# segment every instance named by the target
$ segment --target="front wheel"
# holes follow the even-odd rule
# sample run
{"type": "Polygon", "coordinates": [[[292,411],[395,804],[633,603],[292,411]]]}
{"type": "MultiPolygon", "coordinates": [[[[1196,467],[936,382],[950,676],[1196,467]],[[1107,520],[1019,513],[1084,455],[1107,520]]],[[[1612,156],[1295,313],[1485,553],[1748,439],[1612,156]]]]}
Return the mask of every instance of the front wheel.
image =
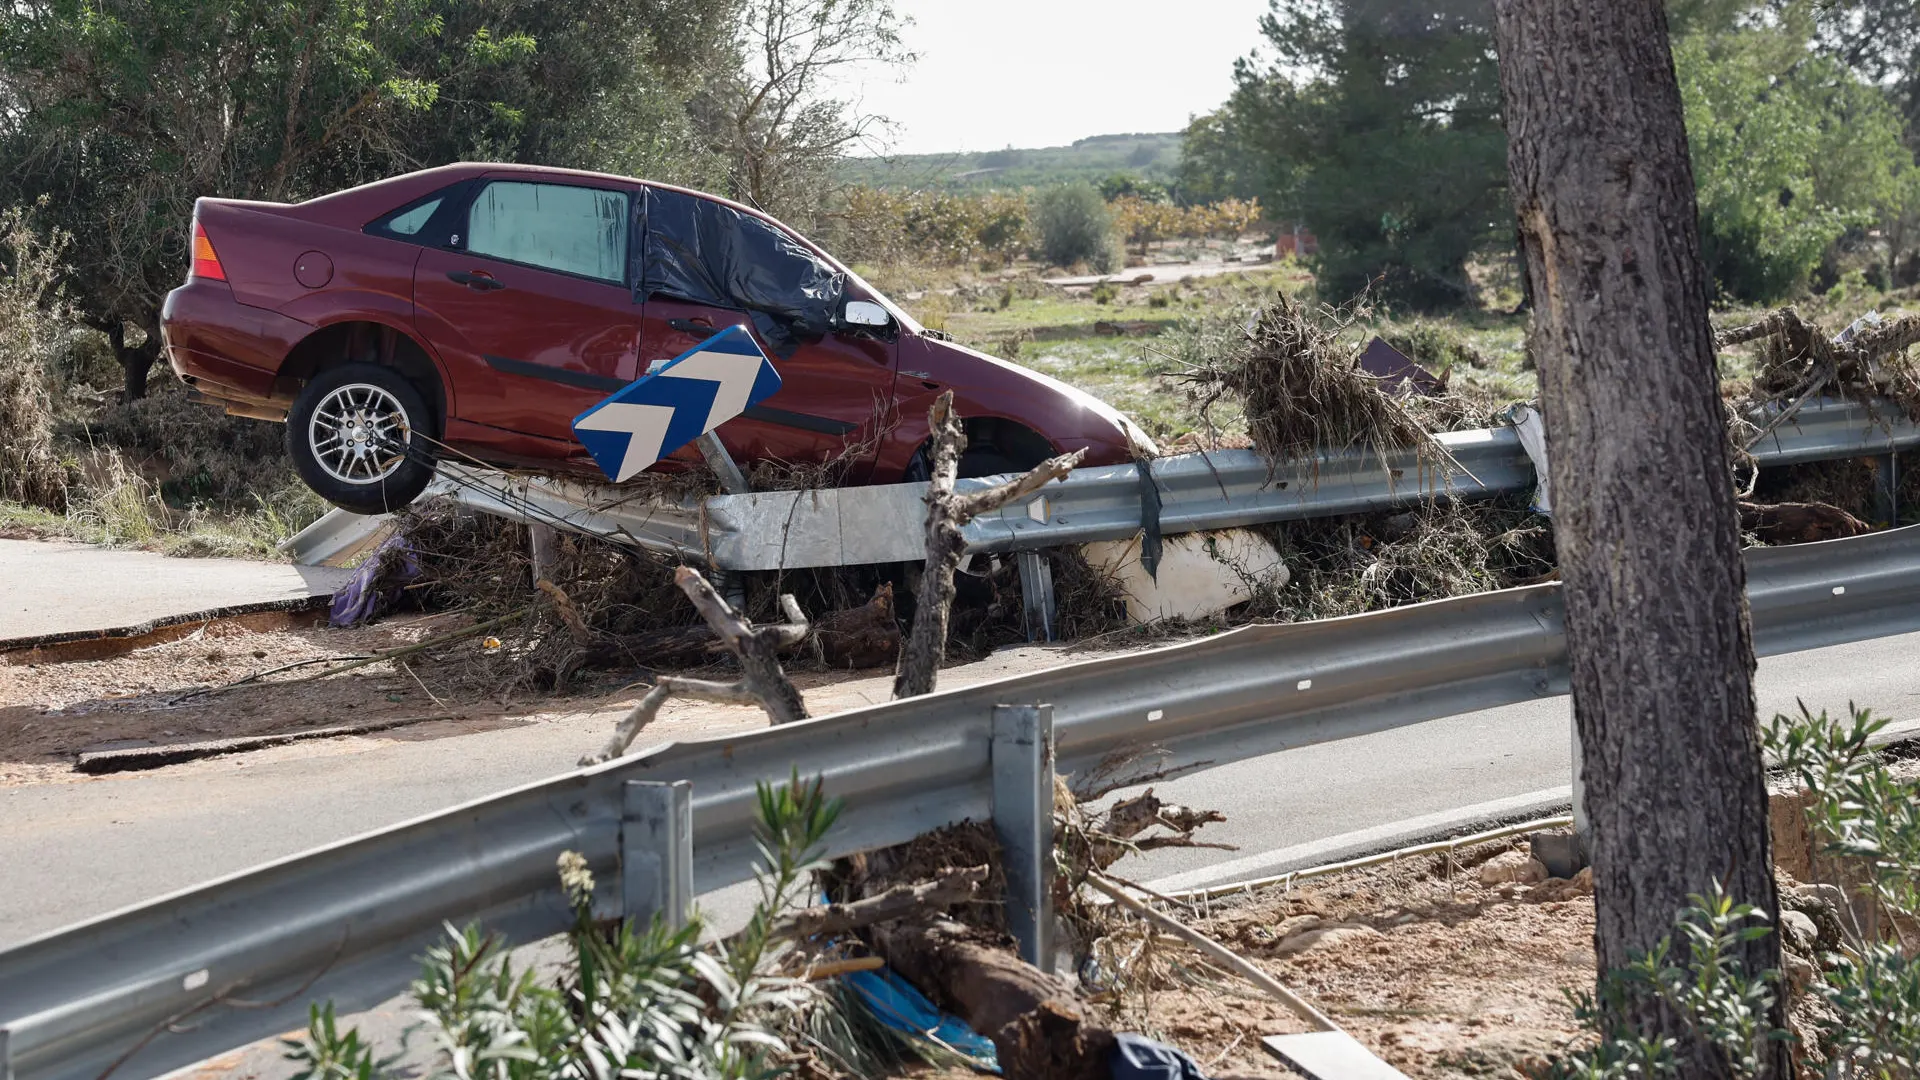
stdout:
{"type": "Polygon", "coordinates": [[[431,429],[430,414],[420,392],[394,369],[374,364],[356,363],[327,369],[311,379],[296,398],[287,417],[288,450],[298,475],[319,496],[350,512],[369,515],[394,512],[411,503],[431,482],[435,469],[423,434],[431,429]]]}

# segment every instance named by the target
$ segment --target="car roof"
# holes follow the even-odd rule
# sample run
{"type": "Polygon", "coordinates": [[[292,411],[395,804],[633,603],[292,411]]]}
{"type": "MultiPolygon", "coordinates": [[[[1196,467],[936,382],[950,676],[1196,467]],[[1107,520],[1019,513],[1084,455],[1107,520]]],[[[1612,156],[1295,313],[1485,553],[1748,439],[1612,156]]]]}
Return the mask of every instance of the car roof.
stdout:
{"type": "Polygon", "coordinates": [[[309,200],[277,212],[333,226],[355,229],[388,212],[449,185],[484,175],[523,174],[550,179],[581,179],[666,190],[716,202],[777,226],[858,284],[862,292],[882,303],[893,315],[918,331],[919,324],[854,271],[804,234],[760,210],[714,194],[667,183],[593,171],[510,163],[460,162],[390,177],[309,200]]]}
{"type": "Polygon", "coordinates": [[[797,231],[760,210],[711,193],[651,180],[578,169],[510,163],[459,162],[379,180],[308,200],[293,208],[300,217],[346,227],[356,227],[386,212],[453,183],[485,175],[519,174],[546,179],[575,179],[667,190],[717,202],[743,213],[779,225],[791,233],[797,231]]]}

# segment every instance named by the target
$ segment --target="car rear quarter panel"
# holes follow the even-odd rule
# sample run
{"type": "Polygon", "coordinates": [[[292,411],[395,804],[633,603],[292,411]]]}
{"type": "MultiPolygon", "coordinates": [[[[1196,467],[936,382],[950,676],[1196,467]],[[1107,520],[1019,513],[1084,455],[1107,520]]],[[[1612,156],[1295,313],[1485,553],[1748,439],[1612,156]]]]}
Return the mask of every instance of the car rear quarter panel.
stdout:
{"type": "Polygon", "coordinates": [[[284,356],[315,329],[312,325],[267,309],[236,303],[227,283],[196,279],[170,292],[163,305],[162,319],[169,362],[175,372],[237,391],[245,398],[265,400],[271,397],[274,376],[284,356]]]}
{"type": "MultiPolygon", "coordinates": [[[[208,200],[199,207],[200,220],[225,270],[234,300],[245,306],[234,317],[246,321],[245,307],[270,309],[313,330],[348,322],[367,322],[391,327],[419,343],[439,371],[449,411],[458,415],[457,388],[483,389],[496,379],[491,371],[453,372],[417,331],[414,318],[413,273],[422,250],[416,245],[365,234],[358,226],[338,227],[284,216],[275,209],[208,200]],[[309,272],[306,285],[296,277],[295,266],[304,260],[311,266],[316,252],[331,269],[322,281],[309,272]]],[[[282,349],[269,366],[276,373],[299,339],[289,342],[282,337],[271,340],[282,349]]]]}

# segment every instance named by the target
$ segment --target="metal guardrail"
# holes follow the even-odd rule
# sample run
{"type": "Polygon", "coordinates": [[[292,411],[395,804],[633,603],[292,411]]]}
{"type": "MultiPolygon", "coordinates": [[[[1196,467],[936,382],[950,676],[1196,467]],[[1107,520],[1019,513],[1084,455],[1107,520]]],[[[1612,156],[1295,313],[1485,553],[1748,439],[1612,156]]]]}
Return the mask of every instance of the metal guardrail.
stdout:
{"type": "MultiPolygon", "coordinates": [[[[604,891],[598,902],[620,907],[623,872],[660,826],[630,804],[630,781],[691,781],[691,890],[704,892],[746,879],[754,857],[755,781],[817,775],[847,806],[829,842],[835,856],[901,842],[943,824],[988,818],[995,805],[996,706],[1049,705],[1059,769],[1084,771],[1116,754],[1156,747],[1155,765],[1229,761],[1567,692],[1568,672],[1559,587],[1546,584],[1313,623],[1249,627],[1202,641],[1060,668],[741,735],[677,743],[537,783],[214,882],[40,938],[0,953],[0,1076],[12,1080],[91,1080],[135,1046],[123,1076],[150,1076],[303,1023],[307,1000],[330,998],[345,1010],[369,1006],[403,989],[444,922],[478,921],[518,942],[562,932],[571,922],[555,884],[555,859],[563,849],[584,853],[604,891]]],[[[1758,652],[1768,655],[1920,630],[1920,526],[1837,541],[1748,552],[1749,595],[1758,652]]]]}
{"type": "MultiPolygon", "coordinates": [[[[604,536],[729,570],[766,570],[911,561],[923,557],[921,530],[901,526],[923,517],[924,484],[721,495],[679,506],[647,502],[615,486],[524,478],[443,464],[439,489],[478,510],[604,536]]],[[[1252,450],[1223,450],[1158,459],[1149,465],[1160,502],[1160,530],[1168,534],[1370,511],[1441,493],[1468,497],[1523,490],[1535,483],[1534,468],[1511,427],[1443,433],[1435,438],[1462,467],[1450,477],[1424,472],[1411,453],[1397,454],[1385,463],[1363,451],[1330,453],[1275,468],[1252,450]]],[[[1142,526],[1140,475],[1134,465],[1085,468],[966,526],[969,550],[1001,553],[1130,537],[1142,526]]],[[[1920,446],[1920,429],[1892,404],[1872,411],[1850,401],[1812,401],[1752,450],[1763,467],[1878,454],[1920,446]]],[[[363,542],[380,520],[332,513],[285,544],[302,562],[318,562],[363,542]]],[[[988,486],[987,480],[968,480],[961,486],[988,486]]]]}

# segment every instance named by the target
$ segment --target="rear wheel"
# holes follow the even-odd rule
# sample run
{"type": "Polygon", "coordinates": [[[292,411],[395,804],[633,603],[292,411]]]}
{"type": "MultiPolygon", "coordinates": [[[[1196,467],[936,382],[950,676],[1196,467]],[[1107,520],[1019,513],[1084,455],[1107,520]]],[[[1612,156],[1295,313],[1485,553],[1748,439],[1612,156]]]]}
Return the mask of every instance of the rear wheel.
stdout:
{"type": "Polygon", "coordinates": [[[420,392],[394,369],[376,364],[352,363],[324,370],[311,379],[294,401],[287,418],[288,450],[299,475],[320,497],[350,512],[369,515],[397,511],[412,502],[432,480],[434,468],[423,434],[431,429],[430,413],[420,392]]]}

